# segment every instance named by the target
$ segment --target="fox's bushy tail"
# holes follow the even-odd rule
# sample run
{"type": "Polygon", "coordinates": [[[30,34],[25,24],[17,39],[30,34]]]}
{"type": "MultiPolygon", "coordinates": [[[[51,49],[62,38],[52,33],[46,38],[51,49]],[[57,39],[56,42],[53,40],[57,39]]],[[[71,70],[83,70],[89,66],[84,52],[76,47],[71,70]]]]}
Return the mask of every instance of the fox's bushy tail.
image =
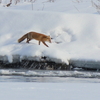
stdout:
{"type": "Polygon", "coordinates": [[[18,43],[22,42],[26,37],[27,39],[27,34],[24,35],[20,38],[18,39],[18,43]]]}

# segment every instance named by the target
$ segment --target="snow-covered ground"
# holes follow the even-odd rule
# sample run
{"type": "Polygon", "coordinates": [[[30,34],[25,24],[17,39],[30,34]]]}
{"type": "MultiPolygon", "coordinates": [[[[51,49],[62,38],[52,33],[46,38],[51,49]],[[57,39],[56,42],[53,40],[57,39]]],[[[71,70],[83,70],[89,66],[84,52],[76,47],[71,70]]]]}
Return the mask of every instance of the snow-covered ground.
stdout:
{"type": "Polygon", "coordinates": [[[80,83],[82,84],[76,83],[15,83],[17,84],[13,83],[1,83],[0,86],[0,96],[1,100],[99,100],[100,98],[99,91],[100,93],[100,84],[90,83],[86,84],[88,83],[80,83]]]}
{"type": "MultiPolygon", "coordinates": [[[[10,7],[6,7],[3,5],[5,5],[10,1],[4,0],[0,5],[0,29],[0,55],[6,55],[9,57],[9,61],[12,61],[12,55],[20,54],[22,58],[24,55],[29,56],[48,56],[52,58],[56,58],[61,60],[61,62],[69,63],[68,59],[82,59],[89,60],[100,61],[100,56],[99,58],[100,50],[100,16],[98,12],[98,9],[95,8],[91,0],[61,0],[54,0],[54,2],[48,2],[45,0],[39,0],[41,1],[36,0],[33,4],[33,6],[31,2],[20,0],[20,2],[15,5],[13,1],[13,3],[10,7]],[[42,43],[39,47],[37,40],[32,40],[28,45],[24,40],[21,44],[16,41],[22,36],[29,31],[34,31],[49,35],[53,38],[52,43],[47,43],[49,46],[49,48],[45,47],[42,43]],[[33,7],[34,9],[29,9],[33,7]]],[[[95,4],[96,3],[100,1],[94,0],[95,4]]]]}

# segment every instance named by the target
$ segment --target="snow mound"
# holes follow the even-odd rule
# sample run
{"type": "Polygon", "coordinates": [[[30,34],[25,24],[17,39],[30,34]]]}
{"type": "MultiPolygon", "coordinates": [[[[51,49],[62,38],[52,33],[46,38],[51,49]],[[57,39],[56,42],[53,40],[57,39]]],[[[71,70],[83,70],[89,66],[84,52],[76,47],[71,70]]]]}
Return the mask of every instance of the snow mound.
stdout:
{"type": "Polygon", "coordinates": [[[17,54],[21,55],[22,56],[37,56],[39,57],[44,56],[48,56],[52,58],[57,58],[59,63],[59,61],[69,64],[68,60],[71,59],[77,59],[96,60],[100,60],[99,53],[100,55],[100,27],[99,29],[100,23],[100,16],[95,14],[70,14],[49,12],[45,12],[25,11],[20,11],[8,10],[10,11],[4,10],[0,10],[1,15],[3,15],[0,18],[0,27],[1,25],[0,34],[0,55],[6,55],[8,56],[10,61],[12,60],[12,55],[17,54]],[[50,35],[52,39],[52,43],[47,43],[49,46],[49,48],[48,48],[41,43],[41,45],[38,45],[38,41],[34,40],[30,41],[30,43],[28,44],[24,41],[20,43],[17,42],[18,39],[26,33],[32,31],[34,31],[48,35],[50,35]]]}

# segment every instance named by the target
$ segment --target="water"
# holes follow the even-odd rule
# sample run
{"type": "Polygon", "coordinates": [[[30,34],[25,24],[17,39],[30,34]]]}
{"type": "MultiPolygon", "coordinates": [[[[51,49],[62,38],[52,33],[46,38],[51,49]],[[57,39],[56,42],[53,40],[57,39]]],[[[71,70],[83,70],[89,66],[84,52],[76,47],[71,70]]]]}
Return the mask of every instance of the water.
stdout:
{"type": "Polygon", "coordinates": [[[84,83],[82,82],[89,83],[100,83],[100,74],[99,72],[81,71],[61,71],[45,70],[33,70],[17,69],[0,69],[0,82],[51,82],[55,83],[56,82],[75,82],[84,83]]]}

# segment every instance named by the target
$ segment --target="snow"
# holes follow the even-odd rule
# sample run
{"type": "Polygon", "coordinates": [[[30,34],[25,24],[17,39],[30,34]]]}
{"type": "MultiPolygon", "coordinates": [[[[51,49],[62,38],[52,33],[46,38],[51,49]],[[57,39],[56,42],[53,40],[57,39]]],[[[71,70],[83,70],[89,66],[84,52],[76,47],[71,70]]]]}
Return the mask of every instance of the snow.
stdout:
{"type": "MultiPolygon", "coordinates": [[[[100,56],[99,58],[100,52],[100,14],[99,16],[100,9],[97,9],[94,3],[99,5],[100,3],[98,0],[54,0],[54,2],[47,2],[50,0],[33,0],[33,3],[28,0],[21,0],[15,6],[15,0],[11,1],[14,3],[9,7],[5,7],[11,0],[3,0],[0,4],[0,56],[5,56],[5,60],[6,58],[5,54],[9,57],[9,61],[12,62],[12,55],[21,55],[22,59],[25,56],[37,56],[39,57],[44,56],[48,56],[54,60],[57,58],[57,62],[63,62],[69,64],[70,59],[79,59],[89,60],[100,61],[100,56]],[[41,42],[41,45],[38,45],[38,41],[32,40],[28,45],[24,40],[21,44],[16,41],[23,35],[30,31],[34,31],[48,35],[52,36],[52,43],[47,43],[49,46],[49,48],[45,47],[41,42]]],[[[0,98],[3,100],[100,100],[100,93],[99,95],[100,88],[100,82],[99,78],[100,76],[99,72],[94,73],[92,72],[86,72],[72,71],[74,72],[68,71],[59,71],[55,72],[51,71],[42,72],[34,71],[18,71],[1,69],[0,72],[0,86],[0,98]],[[18,82],[19,77],[20,81],[18,82]],[[15,80],[15,82],[11,81],[15,80]],[[41,77],[34,77],[39,76],[41,77]],[[25,81],[28,80],[28,82],[25,81]],[[56,81],[55,79],[56,76],[56,81]]]]}
{"type": "Polygon", "coordinates": [[[80,83],[38,83],[40,84],[36,83],[11,83],[7,82],[9,83],[0,83],[0,96],[2,99],[3,100],[23,100],[21,99],[26,100],[42,100],[40,99],[45,100],[52,100],[50,99],[57,100],[63,100],[61,99],[66,100],[66,99],[71,100],[81,100],[79,99],[83,100],[85,99],[86,100],[99,100],[100,98],[98,97],[100,97],[99,93],[100,89],[100,85],[99,84],[91,83],[85,84],[87,83],[78,84],[80,83]],[[92,90],[91,88],[92,86],[92,90]]]}
{"type": "MultiPolygon", "coordinates": [[[[67,64],[69,64],[69,60],[72,59],[80,59],[91,60],[100,61],[100,56],[99,58],[100,50],[100,30],[99,25],[100,27],[100,21],[99,14],[94,14],[94,12],[90,13],[85,12],[85,13],[72,13],[67,12],[67,13],[59,11],[60,12],[56,12],[53,6],[52,10],[53,12],[30,10],[24,10],[24,7],[22,10],[18,10],[17,7],[19,6],[15,6],[13,5],[7,9],[7,7],[1,7],[0,14],[3,16],[0,16],[0,27],[1,25],[0,34],[0,55],[6,55],[9,57],[9,61],[12,62],[12,55],[21,55],[21,57],[25,56],[37,56],[39,57],[44,56],[48,56],[53,59],[53,58],[57,58],[59,60],[56,62],[63,62],[67,64]],[[31,41],[30,44],[25,43],[25,41],[21,42],[23,43],[18,43],[17,41],[20,37],[26,33],[30,32],[28,31],[34,31],[48,35],[50,35],[53,39],[51,45],[50,43],[46,43],[49,45],[49,48],[45,47],[41,42],[41,45],[38,45],[38,41],[34,40],[31,41]],[[16,10],[12,8],[14,7],[17,9],[16,10]]],[[[49,2],[48,5],[54,4],[49,2]]],[[[88,4],[84,2],[83,5],[88,4]]],[[[54,3],[55,4],[56,4],[56,0],[54,3]]],[[[72,3],[69,0],[70,4],[72,3]]],[[[92,7],[91,11],[93,9],[92,7]]],[[[64,2],[63,0],[62,3],[64,2]]]]}

